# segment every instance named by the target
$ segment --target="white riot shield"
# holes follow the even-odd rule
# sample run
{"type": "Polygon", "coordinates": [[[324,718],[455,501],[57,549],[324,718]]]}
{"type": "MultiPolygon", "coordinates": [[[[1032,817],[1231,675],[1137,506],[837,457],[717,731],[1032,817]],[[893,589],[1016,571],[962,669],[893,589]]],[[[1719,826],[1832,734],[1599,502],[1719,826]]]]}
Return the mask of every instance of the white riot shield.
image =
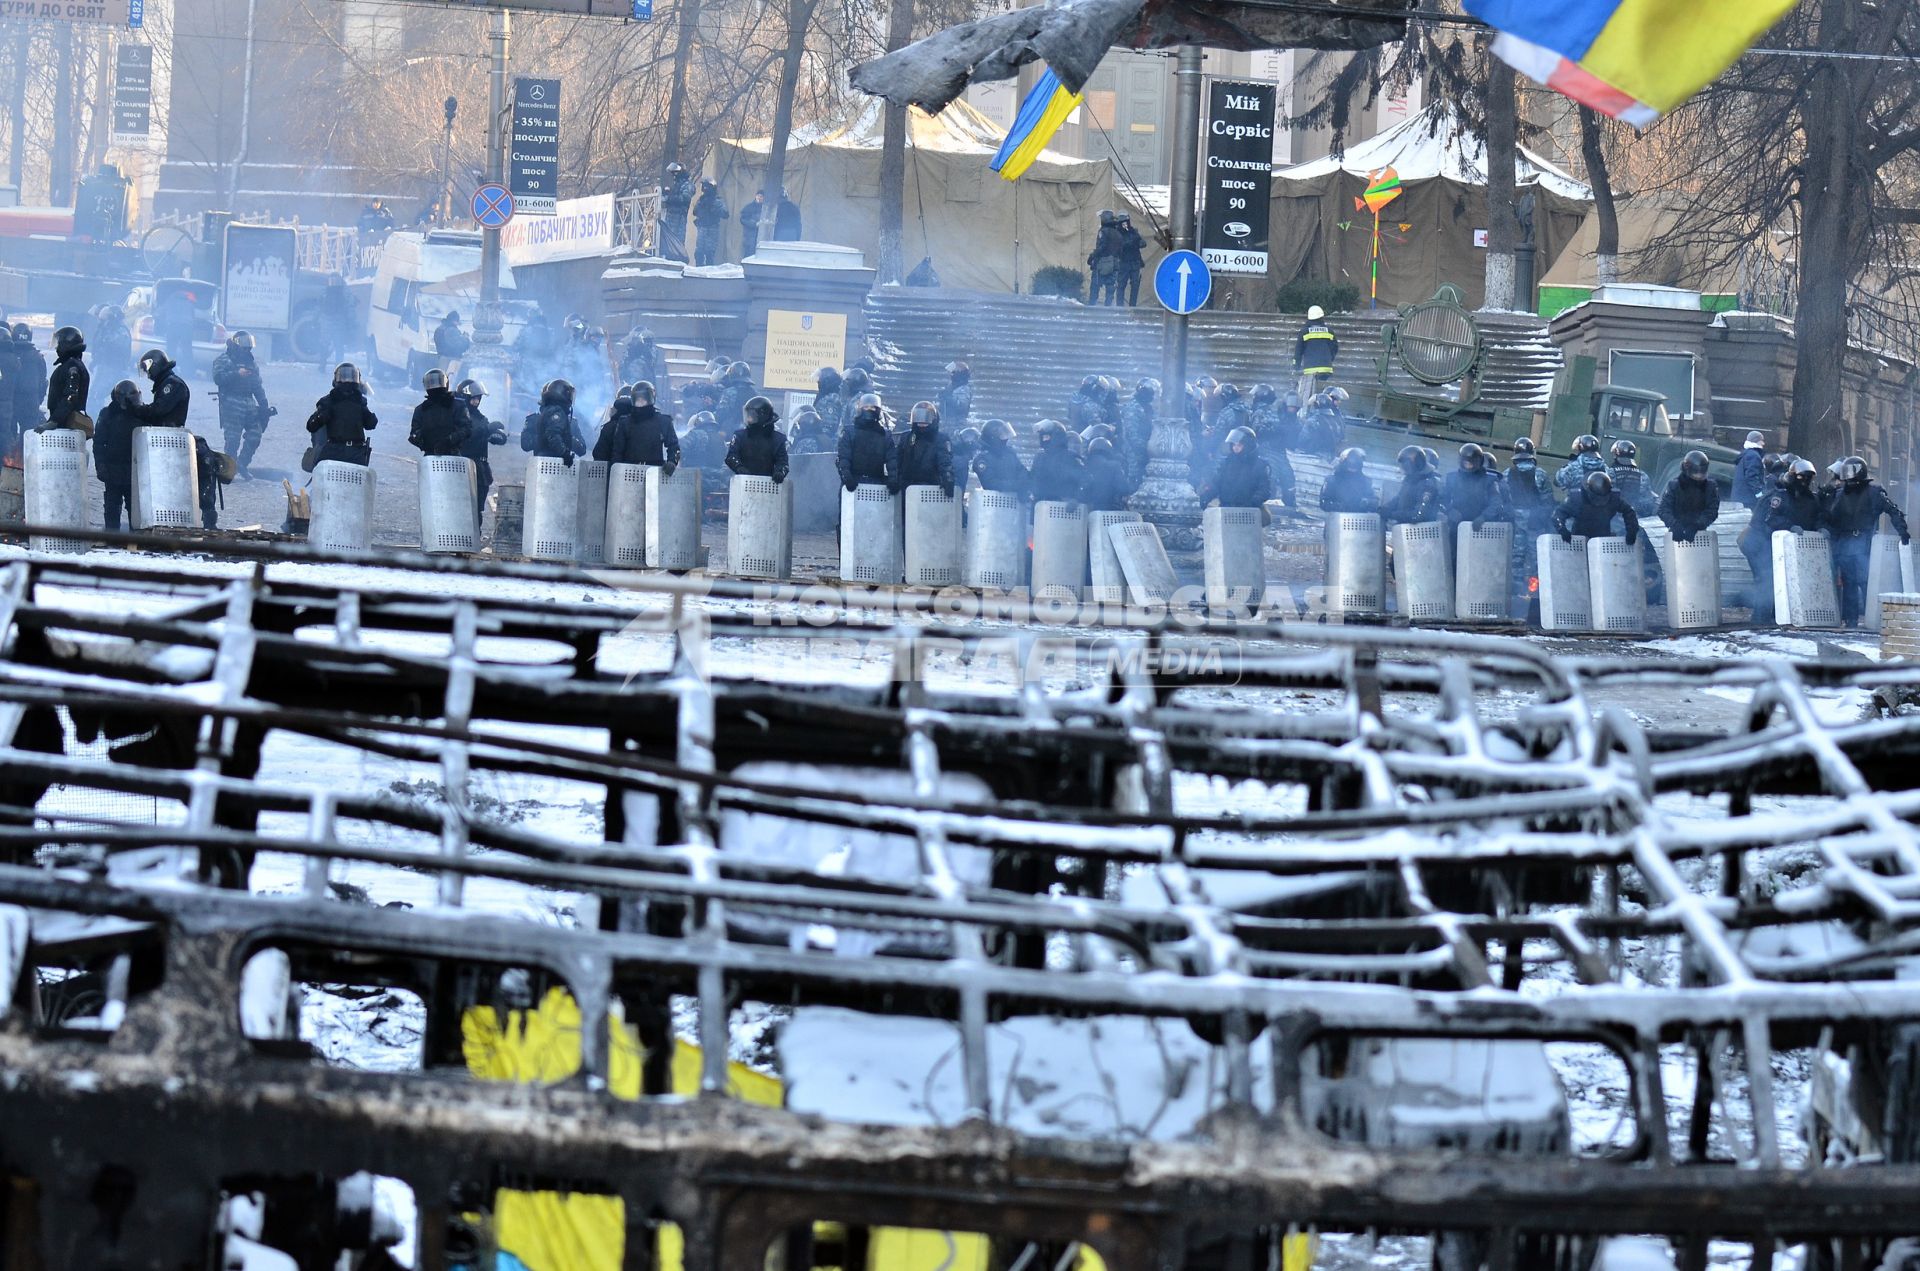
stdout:
{"type": "Polygon", "coordinates": [[[1629,545],[1622,536],[1588,539],[1587,552],[1593,629],[1600,632],[1624,634],[1640,633],[1646,631],[1646,587],[1642,566],[1643,544],[1638,540],[1629,545]]]}
{"type": "Polygon", "coordinates": [[[1570,542],[1564,541],[1555,533],[1538,535],[1536,542],[1538,591],[1541,627],[1546,631],[1567,632],[1592,630],[1594,625],[1587,538],[1577,537],[1570,542]]]}
{"type": "Polygon", "coordinates": [[[1357,617],[1382,615],[1385,611],[1385,537],[1382,520],[1378,514],[1329,513],[1325,528],[1326,540],[1327,578],[1325,602],[1328,612],[1357,617]]]}
{"type": "Polygon", "coordinates": [[[967,585],[972,588],[1011,591],[1026,583],[1026,523],[1024,509],[1019,496],[1005,492],[977,489],[970,492],[967,531],[967,585]]]}
{"type": "Polygon", "coordinates": [[[962,580],[963,546],[960,499],[933,485],[909,486],[903,493],[905,522],[905,580],[908,586],[941,587],[959,584],[962,580]]]}
{"type": "Polygon", "coordinates": [[[794,506],[793,525],[795,534],[827,533],[835,529],[842,484],[838,475],[835,455],[830,453],[811,453],[791,456],[789,481],[794,487],[794,506]]]}
{"type": "Polygon", "coordinates": [[[1086,591],[1086,599],[1097,604],[1125,604],[1127,599],[1126,579],[1109,534],[1110,526],[1139,523],[1143,520],[1139,513],[1119,511],[1097,511],[1088,513],[1088,556],[1090,584],[1086,591]]]}
{"type": "Polygon", "coordinates": [[[530,559],[571,562],[577,557],[578,467],[549,456],[529,459],[526,471],[522,531],[522,555],[530,559]]]}
{"type": "Polygon", "coordinates": [[[1111,525],[1108,532],[1126,579],[1131,603],[1141,606],[1170,605],[1179,588],[1179,582],[1156,526],[1145,521],[1111,525]]]}
{"type": "MultiPolygon", "coordinates": [[[[26,432],[23,437],[24,517],[29,524],[54,528],[86,528],[86,484],[87,461],[86,436],[76,429],[60,428],[26,432]]],[[[38,552],[78,554],[87,552],[91,544],[83,540],[54,536],[33,535],[30,539],[31,550],[38,552]]]]}
{"type": "Polygon", "coordinates": [[[1470,521],[1463,521],[1456,527],[1455,620],[1465,623],[1496,623],[1510,620],[1510,585],[1513,525],[1507,522],[1493,522],[1476,529],[1470,521]]]}
{"type": "Polygon", "coordinates": [[[1033,508],[1031,591],[1033,598],[1078,601],[1086,576],[1087,561],[1086,512],[1081,504],[1056,501],[1038,501],[1033,508]]]}
{"type": "Polygon", "coordinates": [[[423,456],[418,467],[418,484],[422,549],[431,553],[465,553],[479,550],[478,531],[476,466],[472,460],[455,456],[423,456]]]}
{"type": "Polygon", "coordinates": [[[899,584],[904,578],[900,499],[881,483],[863,483],[852,491],[842,490],[839,542],[841,577],[846,581],[882,585],[899,584]]]}
{"type": "Polygon", "coordinates": [[[1775,531],[1772,537],[1776,618],[1782,625],[1813,628],[1836,627],[1841,623],[1830,541],[1825,531],[1775,531]]]}
{"type": "Polygon", "coordinates": [[[612,464],[610,468],[603,545],[603,552],[607,565],[623,568],[645,567],[647,467],[635,464],[612,464]]]}
{"type": "Polygon", "coordinates": [[[791,577],[792,535],[791,528],[793,489],[789,481],[775,482],[767,476],[732,475],[730,482],[727,532],[729,573],[745,578],[781,580],[791,577]]]}
{"type": "Polygon", "coordinates": [[[131,489],[131,523],[133,530],[192,528],[200,526],[197,457],[193,436],[181,427],[154,426],[136,428],[133,433],[133,479],[131,489]]]}
{"type": "Polygon", "coordinates": [[[317,463],[312,474],[310,520],[307,540],[313,548],[323,551],[367,551],[371,549],[376,489],[376,479],[370,467],[330,459],[317,463]]]}
{"type": "Polygon", "coordinates": [[[1902,545],[1895,534],[1876,534],[1872,540],[1865,607],[1862,622],[1866,629],[1878,631],[1883,627],[1881,596],[1889,594],[1912,594],[1915,590],[1913,552],[1910,545],[1902,545]]]}
{"type": "Polygon", "coordinates": [[[605,561],[606,508],[608,496],[609,466],[606,462],[581,459],[576,461],[579,477],[576,541],[578,545],[577,561],[584,564],[599,564],[605,561]]]}
{"type": "Polygon", "coordinates": [[[1443,520],[1396,525],[1393,531],[1394,570],[1399,615],[1412,623],[1446,623],[1453,619],[1454,589],[1452,566],[1448,545],[1448,528],[1443,520]]]}
{"type": "Polygon", "coordinates": [[[1721,549],[1717,531],[1708,530],[1699,532],[1691,543],[1668,541],[1665,566],[1669,622],[1676,631],[1717,627],[1722,623],[1721,582],[1721,549]]]}
{"type": "Polygon", "coordinates": [[[660,467],[647,467],[645,505],[646,564],[649,568],[672,571],[685,571],[698,568],[704,561],[701,552],[701,472],[697,469],[682,464],[667,478],[660,467]]]}
{"type": "Polygon", "coordinates": [[[1266,567],[1260,508],[1206,507],[1202,518],[1204,592],[1208,609],[1246,612],[1257,608],[1265,595],[1266,567]]]}

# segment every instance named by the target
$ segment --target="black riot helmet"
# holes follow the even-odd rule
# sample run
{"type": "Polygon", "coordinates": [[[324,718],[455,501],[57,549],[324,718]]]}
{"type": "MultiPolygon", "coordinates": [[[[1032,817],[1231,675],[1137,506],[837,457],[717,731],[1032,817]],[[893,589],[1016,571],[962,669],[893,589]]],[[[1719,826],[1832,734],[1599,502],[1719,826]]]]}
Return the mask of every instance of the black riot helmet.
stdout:
{"type": "Polygon", "coordinates": [[[1010,444],[1014,438],[1014,431],[1010,423],[1002,419],[990,419],[981,427],[980,434],[983,443],[998,443],[1004,445],[1010,444]]]}
{"type": "Polygon", "coordinates": [[[978,448],[981,443],[982,437],[980,428],[975,426],[969,426],[962,429],[955,439],[956,449],[969,450],[978,448]]]}
{"type": "Polygon", "coordinates": [[[571,408],[575,395],[575,387],[571,382],[564,379],[550,380],[543,388],[541,397],[543,403],[560,404],[571,408]]]}
{"type": "Polygon", "coordinates": [[[229,338],[228,343],[231,348],[237,350],[251,351],[255,349],[256,343],[255,337],[249,332],[243,330],[235,333],[229,338]]]}
{"type": "Polygon", "coordinates": [[[656,403],[657,395],[654,384],[649,381],[642,380],[635,383],[631,386],[631,398],[637,406],[652,406],[656,403]]]}
{"type": "Polygon", "coordinates": [[[31,327],[25,322],[16,322],[11,329],[12,338],[16,343],[31,344],[33,337],[31,327]]]}
{"type": "Polygon", "coordinates": [[[479,381],[469,378],[460,382],[455,389],[456,395],[476,403],[484,398],[486,394],[485,387],[479,381]]]}
{"type": "Polygon", "coordinates": [[[1225,439],[1225,445],[1229,452],[1239,453],[1244,451],[1255,443],[1256,438],[1252,429],[1244,426],[1239,426],[1230,430],[1225,439]]]}
{"type": "Polygon", "coordinates": [[[1399,452],[1396,460],[1405,475],[1412,476],[1428,470],[1429,464],[1425,450],[1418,446],[1408,445],[1399,452]]]}
{"type": "Polygon", "coordinates": [[[1683,475],[1695,481],[1704,481],[1709,477],[1710,467],[1708,456],[1701,450],[1691,450],[1684,456],[1681,467],[1683,475]]]}
{"type": "Polygon", "coordinates": [[[439,389],[447,389],[448,383],[445,371],[436,367],[426,371],[422,378],[422,388],[429,392],[439,389]]]}
{"type": "Polygon", "coordinates": [[[1220,385],[1217,391],[1217,396],[1222,403],[1228,403],[1237,402],[1241,396],[1241,390],[1235,385],[1229,382],[1220,385]]]}
{"type": "Polygon", "coordinates": [[[1150,377],[1143,377],[1135,384],[1134,393],[1136,400],[1143,402],[1150,402],[1156,399],[1162,389],[1160,383],[1157,379],[1150,377]]]}
{"type": "Polygon", "coordinates": [[[945,370],[955,382],[964,382],[970,378],[970,367],[966,362],[957,360],[946,365],[945,370]]]}
{"type": "Polygon", "coordinates": [[[1066,429],[1059,421],[1051,419],[1044,419],[1035,424],[1035,439],[1041,447],[1051,448],[1061,445],[1066,438],[1066,429]]]}
{"type": "Polygon", "coordinates": [[[882,415],[882,401],[878,394],[871,392],[864,392],[855,401],[855,421],[863,423],[879,423],[882,415]]]}
{"type": "Polygon", "coordinates": [[[856,366],[846,371],[842,380],[843,385],[848,392],[857,397],[868,392],[871,384],[871,377],[864,369],[856,366]]]}
{"type": "Polygon", "coordinates": [[[1114,450],[1112,442],[1105,438],[1096,438],[1087,444],[1086,451],[1088,458],[1113,455],[1114,450]]]}
{"type": "Polygon", "coordinates": [[[1091,393],[1101,388],[1101,376],[1089,374],[1083,378],[1079,391],[1083,393],[1091,393]]]}
{"type": "Polygon", "coordinates": [[[1578,455],[1588,453],[1598,454],[1600,450],[1600,441],[1598,437],[1592,434],[1583,434],[1575,439],[1573,446],[1573,454],[1578,455]]]}
{"type": "Polygon", "coordinates": [[[1586,477],[1583,487],[1585,493],[1589,498],[1604,499],[1613,492],[1613,480],[1605,471],[1594,471],[1586,477]]]}
{"type": "Polygon", "coordinates": [[[1630,440],[1622,439],[1614,442],[1611,447],[1611,458],[1617,464],[1628,466],[1633,466],[1637,458],[1637,445],[1630,440]]]}
{"type": "Polygon", "coordinates": [[[1815,467],[1810,461],[1803,459],[1795,459],[1788,468],[1787,479],[1789,483],[1809,490],[1817,474],[1815,467]]]}
{"type": "Polygon", "coordinates": [[[689,431],[696,431],[717,428],[717,420],[712,412],[703,410],[693,415],[689,421],[689,431]]]}
{"type": "Polygon", "coordinates": [[[755,396],[747,401],[743,408],[743,418],[748,425],[770,427],[777,421],[778,417],[772,402],[764,396],[755,396]]]}
{"type": "Polygon", "coordinates": [[[54,333],[54,348],[57,355],[63,357],[77,356],[85,351],[85,338],[78,329],[71,326],[63,326],[54,333]]]}
{"type": "MultiPolygon", "coordinates": [[[[364,380],[358,368],[350,362],[343,362],[334,369],[332,376],[332,382],[334,386],[349,385],[364,387],[364,380]]],[[[143,358],[143,367],[147,360],[143,358]]]]}
{"type": "Polygon", "coordinates": [[[1515,440],[1512,447],[1515,458],[1536,456],[1536,446],[1531,438],[1523,436],[1515,440]]]}
{"type": "Polygon", "coordinates": [[[129,409],[139,401],[139,391],[137,385],[131,380],[122,380],[113,386],[110,395],[111,400],[123,409],[129,409]]]}
{"type": "Polygon", "coordinates": [[[1777,476],[1784,472],[1789,462],[1788,456],[1784,454],[1767,454],[1763,460],[1763,474],[1777,476]]]}
{"type": "Polygon", "coordinates": [[[1846,486],[1853,487],[1865,486],[1868,482],[1870,474],[1868,466],[1864,460],[1856,455],[1842,461],[1840,479],[1846,486]]]}
{"type": "Polygon", "coordinates": [[[842,381],[841,373],[836,369],[830,366],[822,366],[816,370],[814,379],[822,391],[832,392],[838,388],[842,381]]]}
{"type": "Polygon", "coordinates": [[[630,407],[633,403],[633,389],[631,385],[621,385],[616,392],[614,402],[615,407],[625,405],[630,407]]]}
{"type": "Polygon", "coordinates": [[[1349,447],[1340,452],[1336,461],[1336,470],[1357,474],[1364,472],[1365,455],[1363,450],[1357,447],[1349,447]]]}
{"type": "Polygon", "coordinates": [[[914,404],[909,415],[910,425],[917,430],[931,430],[939,425],[939,411],[933,403],[924,400],[914,404]]]}
{"type": "Polygon", "coordinates": [[[1469,442],[1460,447],[1458,458],[1459,471],[1476,473],[1485,471],[1487,466],[1487,454],[1480,445],[1469,442]]]}
{"type": "Polygon", "coordinates": [[[1268,404],[1276,401],[1278,396],[1276,388],[1269,384],[1261,383],[1255,385],[1252,390],[1251,397],[1256,404],[1268,404]]]}

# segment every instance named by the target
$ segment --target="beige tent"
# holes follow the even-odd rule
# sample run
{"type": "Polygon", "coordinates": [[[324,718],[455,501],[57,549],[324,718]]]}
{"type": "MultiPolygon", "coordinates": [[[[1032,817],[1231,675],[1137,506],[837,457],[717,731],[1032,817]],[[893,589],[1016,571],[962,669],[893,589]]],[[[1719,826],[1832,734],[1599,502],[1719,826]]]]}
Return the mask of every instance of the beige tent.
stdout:
{"type": "MultiPolygon", "coordinates": [[[[1619,280],[1683,288],[1714,296],[1737,296],[1744,291],[1766,293],[1783,276],[1790,250],[1772,237],[1730,261],[1715,261],[1715,253],[1703,244],[1664,240],[1686,238],[1675,233],[1700,214],[1686,197],[1656,192],[1637,195],[1619,202],[1619,280]]],[[[1541,280],[1544,301],[1560,300],[1577,304],[1579,291],[1589,291],[1598,285],[1596,266],[1599,218],[1592,212],[1541,280]]]]}
{"type": "MultiPolygon", "coordinates": [[[[1395,307],[1431,298],[1443,282],[1459,287],[1471,308],[1484,301],[1484,249],[1476,246],[1475,234],[1487,227],[1486,146],[1451,109],[1436,105],[1389,131],[1331,157],[1274,172],[1270,279],[1275,286],[1300,278],[1356,285],[1365,305],[1370,281],[1373,217],[1355,206],[1371,173],[1391,166],[1398,173],[1405,193],[1382,211],[1381,307],[1395,307]]],[[[1538,268],[1544,271],[1574,235],[1592,202],[1589,189],[1543,158],[1522,148],[1516,162],[1516,187],[1522,196],[1533,194],[1538,268]]]]}
{"type": "MultiPolygon", "coordinates": [[[[956,101],[935,117],[910,108],[902,250],[904,270],[911,271],[923,257],[930,257],[942,285],[985,291],[1026,291],[1035,271],[1050,264],[1085,270],[1098,228],[1098,211],[1117,206],[1110,164],[1105,160],[1081,161],[1046,151],[1017,182],[1004,181],[988,167],[1004,131],[964,101],[956,101]]],[[[857,247],[872,265],[877,258],[883,104],[870,97],[852,119],[829,128],[795,131],[787,155],[784,182],[801,209],[804,238],[857,247]]],[[[735,216],[728,233],[729,252],[738,259],[738,214],[761,186],[771,138],[721,140],[708,159],[706,175],[716,180],[735,216]]]]}

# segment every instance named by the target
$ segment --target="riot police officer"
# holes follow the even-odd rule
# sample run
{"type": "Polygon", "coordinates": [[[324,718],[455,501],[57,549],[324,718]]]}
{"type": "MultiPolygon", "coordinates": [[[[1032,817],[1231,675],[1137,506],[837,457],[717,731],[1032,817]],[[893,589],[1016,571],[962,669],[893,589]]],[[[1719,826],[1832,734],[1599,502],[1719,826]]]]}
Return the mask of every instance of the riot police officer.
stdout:
{"type": "Polygon", "coordinates": [[[1322,490],[1319,506],[1328,514],[1375,514],[1381,511],[1380,498],[1365,470],[1365,454],[1360,448],[1350,447],[1338,456],[1334,468],[1322,490]]]}
{"type": "Polygon", "coordinates": [[[1580,488],[1553,511],[1552,519],[1556,530],[1564,542],[1572,542],[1576,536],[1591,538],[1607,537],[1616,518],[1623,523],[1625,541],[1631,545],[1638,541],[1640,531],[1638,513],[1614,489],[1611,477],[1602,469],[1589,472],[1580,488]]]}
{"type": "Polygon", "coordinates": [[[538,458],[559,458],[570,468],[576,457],[586,454],[588,447],[574,415],[575,390],[572,383],[564,379],[554,379],[543,386],[537,409],[525,417],[521,439],[522,449],[538,458]]]}
{"type": "Polygon", "coordinates": [[[1587,477],[1596,471],[1604,471],[1606,466],[1601,450],[1599,438],[1592,434],[1583,434],[1575,440],[1571,459],[1568,464],[1555,475],[1554,482],[1559,489],[1570,492],[1584,488],[1587,477]]]}
{"type": "Polygon", "coordinates": [[[462,455],[465,447],[468,424],[465,411],[449,386],[446,371],[436,367],[428,370],[422,377],[424,397],[412,413],[408,440],[426,457],[449,457],[462,455]]]}
{"type": "Polygon", "coordinates": [[[1410,524],[1442,519],[1442,493],[1441,484],[1425,448],[1410,445],[1403,448],[1396,459],[1403,476],[1395,496],[1381,509],[1388,524],[1410,524]]]}
{"type": "Polygon", "coordinates": [[[1867,463],[1856,455],[1842,461],[1838,485],[1830,489],[1825,498],[1824,516],[1832,538],[1834,564],[1840,585],[1841,618],[1844,626],[1857,626],[1864,615],[1872,539],[1884,514],[1892,523],[1903,544],[1911,542],[1906,517],[1882,486],[1871,480],[1867,463]]]}
{"type": "Polygon", "coordinates": [[[353,363],[341,363],[334,370],[328,394],[319,399],[307,422],[315,462],[334,461],[370,466],[371,447],[366,434],[377,426],[377,417],[368,405],[363,377],[353,363]]]}
{"type": "Polygon", "coordinates": [[[896,478],[898,488],[903,490],[915,486],[935,486],[951,497],[955,490],[955,471],[952,447],[941,429],[941,411],[932,402],[922,401],[914,405],[909,414],[909,429],[897,445],[896,478]]]}
{"type": "Polygon", "coordinates": [[[239,331],[229,338],[225,348],[211,366],[211,377],[218,394],[220,424],[227,453],[234,456],[239,474],[251,477],[250,463],[262,439],[273,410],[268,401],[255,355],[255,337],[248,331],[239,331]]]}
{"type": "Polygon", "coordinates": [[[762,395],[747,400],[742,409],[743,426],[735,432],[730,442],[724,462],[728,470],[739,475],[767,477],[776,483],[784,482],[788,474],[789,464],[786,440],[776,426],[779,419],[771,401],[762,395]]]}
{"type": "Polygon", "coordinates": [[[897,459],[893,440],[884,423],[882,400],[877,394],[866,392],[854,400],[851,426],[842,431],[837,448],[837,470],[845,489],[852,492],[862,484],[883,484],[894,490],[897,459]]]}
{"type": "Polygon", "coordinates": [[[1025,496],[1029,492],[1031,483],[1029,470],[1012,447],[1015,431],[1007,421],[991,418],[981,429],[981,445],[972,462],[972,471],[979,480],[983,489],[1025,496]]]}

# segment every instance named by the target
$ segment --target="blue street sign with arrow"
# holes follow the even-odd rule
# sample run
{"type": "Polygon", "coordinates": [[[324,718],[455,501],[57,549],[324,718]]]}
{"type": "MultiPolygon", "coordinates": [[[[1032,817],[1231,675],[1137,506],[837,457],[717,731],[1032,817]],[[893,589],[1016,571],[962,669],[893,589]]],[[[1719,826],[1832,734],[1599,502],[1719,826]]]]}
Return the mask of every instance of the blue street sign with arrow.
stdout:
{"type": "Polygon", "coordinates": [[[1190,314],[1204,307],[1211,293],[1212,281],[1211,272],[1204,259],[1195,252],[1183,249],[1169,254],[1157,266],[1154,277],[1155,295],[1165,308],[1178,315],[1190,314]]]}
{"type": "Polygon", "coordinates": [[[515,211],[513,197],[504,186],[497,184],[483,184],[475,190],[472,200],[472,212],[474,220],[483,228],[501,228],[512,220],[515,211]]]}

